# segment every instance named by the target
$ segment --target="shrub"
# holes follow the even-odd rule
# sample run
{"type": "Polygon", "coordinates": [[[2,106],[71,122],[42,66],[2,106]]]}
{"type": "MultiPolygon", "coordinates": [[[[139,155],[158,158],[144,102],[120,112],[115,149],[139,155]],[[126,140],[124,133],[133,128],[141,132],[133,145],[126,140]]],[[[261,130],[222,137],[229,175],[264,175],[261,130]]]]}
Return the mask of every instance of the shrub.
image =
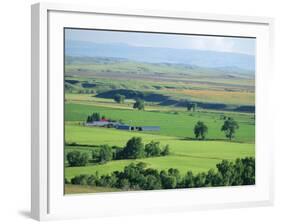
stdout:
{"type": "Polygon", "coordinates": [[[88,182],[89,175],[87,175],[81,174],[83,175],[75,176],[75,177],[71,179],[71,184],[78,185],[87,185],[87,180],[88,182]]]}
{"type": "Polygon", "coordinates": [[[170,168],[168,170],[168,175],[171,176],[175,177],[177,181],[177,183],[179,183],[181,179],[180,173],[178,169],[170,168]]]}
{"type": "Polygon", "coordinates": [[[162,156],[166,156],[170,154],[170,149],[169,145],[165,145],[161,153],[162,156]]]}
{"type": "Polygon", "coordinates": [[[205,186],[206,178],[206,174],[204,173],[200,173],[196,175],[193,180],[194,180],[194,186],[197,187],[203,187],[205,186]]]}
{"type": "Polygon", "coordinates": [[[101,145],[99,149],[96,149],[92,150],[92,159],[97,162],[101,163],[105,163],[112,160],[114,155],[114,154],[111,147],[109,145],[105,144],[106,145],[101,145]]]}
{"type": "Polygon", "coordinates": [[[99,158],[100,162],[106,162],[112,160],[113,156],[112,150],[111,149],[109,145],[102,145],[100,149],[100,150],[99,154],[100,152],[99,158]]]}
{"type": "Polygon", "coordinates": [[[190,188],[194,187],[194,176],[192,172],[193,171],[188,171],[185,177],[184,178],[184,185],[186,188],[190,188]]]}
{"type": "Polygon", "coordinates": [[[129,190],[130,188],[130,183],[128,179],[120,179],[120,180],[117,186],[122,189],[125,190],[129,190]]]}
{"type": "Polygon", "coordinates": [[[90,175],[87,180],[87,184],[90,186],[96,186],[98,181],[98,177],[93,175],[90,175]]]}
{"type": "Polygon", "coordinates": [[[170,176],[163,172],[164,173],[160,174],[161,180],[161,182],[163,189],[172,189],[176,187],[177,183],[176,178],[174,176],[170,176]]]}
{"type": "Polygon", "coordinates": [[[67,159],[69,166],[85,166],[87,163],[89,158],[87,157],[89,157],[87,153],[81,153],[78,151],[74,151],[67,153],[67,159]]]}
{"type": "Polygon", "coordinates": [[[145,154],[144,150],[144,146],[142,142],[142,138],[138,137],[132,137],[127,143],[124,149],[122,155],[123,153],[124,158],[129,159],[131,159],[144,158],[145,154]]]}
{"type": "Polygon", "coordinates": [[[151,141],[151,142],[145,145],[145,151],[146,157],[160,156],[161,154],[160,143],[158,142],[151,141]]]}
{"type": "Polygon", "coordinates": [[[147,175],[145,179],[145,185],[143,187],[144,190],[148,190],[161,189],[162,185],[161,187],[161,182],[160,178],[155,177],[157,176],[151,175],[147,175]]]}

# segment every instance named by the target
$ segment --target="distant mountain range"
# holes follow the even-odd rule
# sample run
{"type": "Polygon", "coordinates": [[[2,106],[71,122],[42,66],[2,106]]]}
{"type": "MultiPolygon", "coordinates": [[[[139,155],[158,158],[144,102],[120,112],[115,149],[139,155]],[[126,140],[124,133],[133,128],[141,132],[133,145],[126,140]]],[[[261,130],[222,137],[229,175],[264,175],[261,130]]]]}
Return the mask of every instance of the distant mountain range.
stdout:
{"type": "Polygon", "coordinates": [[[233,69],[234,70],[237,68],[251,71],[255,71],[255,56],[250,55],[235,53],[211,51],[207,51],[190,49],[175,49],[169,48],[130,46],[132,45],[114,43],[104,44],[90,42],[80,41],[66,40],[65,45],[65,52],[67,56],[80,57],[99,57],[122,58],[136,61],[154,63],[171,63],[191,65],[202,67],[211,68],[233,69]]]}

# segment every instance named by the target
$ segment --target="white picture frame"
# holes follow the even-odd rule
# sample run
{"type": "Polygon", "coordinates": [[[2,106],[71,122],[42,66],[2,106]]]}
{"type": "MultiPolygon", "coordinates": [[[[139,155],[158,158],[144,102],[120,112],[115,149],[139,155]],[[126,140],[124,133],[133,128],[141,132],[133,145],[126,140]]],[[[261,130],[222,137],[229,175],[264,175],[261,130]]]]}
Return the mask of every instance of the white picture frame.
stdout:
{"type": "Polygon", "coordinates": [[[32,129],[31,208],[31,214],[34,219],[41,220],[109,216],[146,213],[183,211],[197,209],[258,206],[269,205],[273,204],[273,148],[270,133],[265,131],[270,125],[270,108],[266,108],[267,93],[270,88],[270,78],[273,74],[272,68],[273,30],[274,20],[270,18],[179,12],[115,9],[99,9],[95,7],[87,6],[41,3],[32,6],[32,129]],[[63,103],[61,99],[63,92],[63,41],[62,36],[64,27],[96,28],[126,30],[175,32],[218,35],[239,36],[252,36],[257,38],[256,83],[256,186],[250,186],[184,189],[162,191],[92,194],[73,196],[64,196],[63,191],[63,103]]]}

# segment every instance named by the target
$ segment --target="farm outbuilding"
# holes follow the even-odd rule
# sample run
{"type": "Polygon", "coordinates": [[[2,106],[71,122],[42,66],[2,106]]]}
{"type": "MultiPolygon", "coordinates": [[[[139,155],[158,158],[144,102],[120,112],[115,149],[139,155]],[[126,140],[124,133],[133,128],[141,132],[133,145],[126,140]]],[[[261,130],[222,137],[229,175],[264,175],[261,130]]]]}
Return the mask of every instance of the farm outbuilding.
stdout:
{"type": "Polygon", "coordinates": [[[134,126],[124,125],[119,125],[115,128],[122,130],[135,130],[135,127],[134,126]]]}
{"type": "Polygon", "coordinates": [[[141,126],[136,128],[140,130],[138,131],[160,131],[160,126],[141,126]]]}
{"type": "Polygon", "coordinates": [[[117,129],[123,130],[136,131],[160,131],[160,127],[158,126],[135,126],[123,125],[119,125],[118,124],[117,129]]]}

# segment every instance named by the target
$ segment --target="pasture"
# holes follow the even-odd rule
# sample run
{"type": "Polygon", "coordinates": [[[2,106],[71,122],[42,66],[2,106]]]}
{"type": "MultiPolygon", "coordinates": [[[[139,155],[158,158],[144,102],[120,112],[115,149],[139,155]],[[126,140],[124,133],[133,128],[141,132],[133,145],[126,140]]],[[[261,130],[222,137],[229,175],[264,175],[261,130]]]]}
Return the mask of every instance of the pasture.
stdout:
{"type": "MultiPolygon", "coordinates": [[[[195,173],[207,171],[211,168],[216,168],[215,165],[224,159],[231,160],[248,156],[254,156],[255,154],[254,143],[239,143],[235,142],[213,140],[202,141],[190,140],[174,136],[169,136],[157,134],[125,131],[106,128],[90,127],[84,127],[74,122],[70,122],[66,126],[65,132],[66,136],[66,142],[74,142],[87,145],[96,145],[108,144],[111,146],[116,146],[123,147],[130,138],[136,136],[142,138],[144,143],[148,143],[151,141],[159,141],[162,146],[168,144],[170,145],[171,155],[164,157],[147,158],[135,160],[123,160],[111,161],[105,164],[91,164],[91,163],[84,167],[66,167],[65,172],[65,177],[68,179],[80,174],[95,174],[97,171],[100,175],[105,174],[109,174],[116,170],[122,170],[127,165],[133,161],[138,162],[145,162],[149,167],[161,170],[163,169],[176,168],[182,173],[186,173],[188,169],[191,170],[195,173]]],[[[91,151],[95,147],[67,146],[65,152],[76,150],[87,152],[91,157],[91,151]]]]}
{"type": "MultiPolygon", "coordinates": [[[[171,155],[164,157],[158,157],[133,160],[123,160],[111,161],[105,164],[98,165],[88,164],[88,166],[82,167],[67,167],[65,170],[65,176],[69,179],[80,174],[95,174],[97,171],[100,175],[105,174],[109,174],[116,170],[121,170],[133,161],[136,162],[145,162],[149,167],[161,170],[163,169],[176,168],[183,174],[190,170],[191,170],[195,173],[207,171],[211,168],[216,168],[215,165],[224,159],[231,160],[255,155],[254,150],[254,144],[248,143],[239,143],[223,141],[193,141],[180,139],[176,137],[172,137],[152,134],[139,133],[101,128],[82,127],[78,125],[72,124],[66,126],[66,136],[68,142],[78,142],[81,144],[95,145],[106,144],[113,146],[124,146],[129,138],[135,136],[142,137],[144,143],[148,143],[153,140],[161,142],[161,145],[170,144],[171,155]],[[71,132],[71,136],[67,134],[71,132]]],[[[91,147],[86,147],[68,146],[66,149],[66,153],[73,150],[80,150],[89,153],[91,156],[91,147]]]]}
{"type": "MultiPolygon", "coordinates": [[[[111,119],[120,120],[126,124],[135,125],[160,125],[160,132],[154,133],[162,136],[174,136],[186,139],[194,138],[193,127],[198,120],[203,121],[207,125],[209,129],[207,137],[208,139],[225,140],[224,132],[219,131],[224,121],[223,116],[231,116],[238,122],[240,127],[236,137],[236,141],[243,142],[254,142],[255,134],[254,116],[250,114],[236,113],[210,112],[205,111],[199,112],[187,112],[159,111],[140,111],[129,109],[113,108],[91,105],[69,103],[65,103],[65,122],[73,121],[84,122],[87,116],[95,112],[97,112],[106,117],[111,119]]],[[[80,142],[83,138],[87,138],[87,134],[90,129],[84,128],[85,132],[81,134],[81,139],[77,142],[80,142]]],[[[70,131],[68,126],[66,126],[66,133],[70,133],[70,137],[75,135],[70,132],[75,132],[75,126],[70,131]]],[[[66,139],[67,142],[72,141],[71,139],[66,139]]]]}
{"type": "MultiPolygon", "coordinates": [[[[65,158],[65,178],[69,181],[74,177],[83,174],[96,174],[103,175],[110,174],[115,171],[120,171],[132,162],[144,162],[149,169],[166,170],[170,168],[177,168],[183,176],[188,171],[195,173],[206,172],[212,168],[216,170],[216,165],[223,160],[233,161],[238,158],[255,157],[255,83],[253,74],[242,70],[226,70],[167,64],[155,64],[113,59],[73,58],[67,58],[65,73],[65,105],[64,110],[65,114],[65,155],[70,152],[77,151],[87,153],[90,159],[86,166],[70,167],[65,158]],[[170,145],[170,155],[137,159],[112,160],[105,163],[94,163],[91,159],[93,149],[99,149],[100,145],[107,144],[112,147],[124,147],[131,137],[141,137],[144,144],[154,141],[159,142],[161,147],[170,145]],[[132,131],[118,130],[114,128],[98,127],[90,127],[83,125],[87,117],[94,113],[98,113],[108,119],[115,120],[131,126],[159,126],[161,131],[132,131]],[[221,130],[222,125],[229,116],[239,124],[239,128],[236,132],[233,140],[229,141],[221,130]],[[194,125],[200,120],[209,128],[205,140],[196,140],[194,134],[194,125]],[[133,105],[139,96],[145,101],[145,110],[139,110],[133,109],[133,105]],[[194,102],[198,104],[198,108],[194,111],[187,111],[186,102],[194,102]],[[113,99],[115,94],[123,94],[126,98],[123,103],[116,103],[113,99]]],[[[65,184],[65,194],[121,191],[117,189],[103,187],[79,186],[65,184]]]]}

